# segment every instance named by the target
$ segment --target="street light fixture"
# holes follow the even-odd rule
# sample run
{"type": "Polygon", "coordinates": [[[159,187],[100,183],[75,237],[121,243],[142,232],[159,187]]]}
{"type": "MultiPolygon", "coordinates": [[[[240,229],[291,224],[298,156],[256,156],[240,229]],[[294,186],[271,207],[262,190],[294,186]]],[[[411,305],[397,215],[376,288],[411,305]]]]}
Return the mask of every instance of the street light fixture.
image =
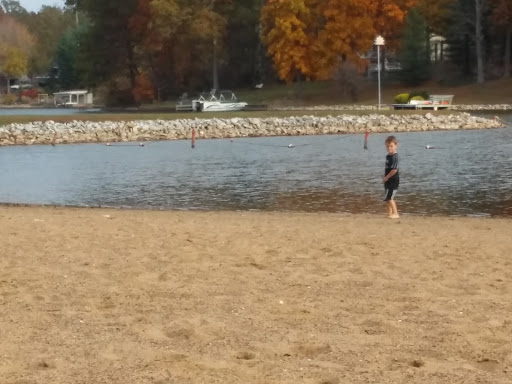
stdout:
{"type": "Polygon", "coordinates": [[[378,35],[375,39],[373,44],[377,46],[378,70],[378,108],[380,111],[381,107],[381,78],[380,74],[381,70],[380,57],[380,47],[385,45],[385,40],[382,36],[378,35]]]}

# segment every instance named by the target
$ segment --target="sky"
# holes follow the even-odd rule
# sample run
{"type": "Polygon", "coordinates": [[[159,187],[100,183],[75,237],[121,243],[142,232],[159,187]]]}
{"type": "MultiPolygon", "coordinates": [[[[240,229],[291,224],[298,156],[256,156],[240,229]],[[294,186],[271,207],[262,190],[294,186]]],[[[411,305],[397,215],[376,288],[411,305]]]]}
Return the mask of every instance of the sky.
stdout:
{"type": "Polygon", "coordinates": [[[52,6],[55,5],[60,7],[64,6],[64,4],[65,0],[18,0],[21,6],[30,12],[38,12],[43,5],[48,5],[52,6]]]}

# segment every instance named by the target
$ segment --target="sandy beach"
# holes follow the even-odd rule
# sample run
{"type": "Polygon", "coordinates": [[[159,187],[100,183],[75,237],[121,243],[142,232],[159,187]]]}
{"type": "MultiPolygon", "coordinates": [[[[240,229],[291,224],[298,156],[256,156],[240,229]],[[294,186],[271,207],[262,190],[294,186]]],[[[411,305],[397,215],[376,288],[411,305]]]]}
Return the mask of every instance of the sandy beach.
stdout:
{"type": "Polygon", "coordinates": [[[35,207],[0,207],[0,384],[76,384],[259,383],[264,384],[455,383],[510,384],[512,378],[512,220],[502,219],[431,217],[404,217],[398,220],[361,215],[236,212],[171,212],[35,207]]]}

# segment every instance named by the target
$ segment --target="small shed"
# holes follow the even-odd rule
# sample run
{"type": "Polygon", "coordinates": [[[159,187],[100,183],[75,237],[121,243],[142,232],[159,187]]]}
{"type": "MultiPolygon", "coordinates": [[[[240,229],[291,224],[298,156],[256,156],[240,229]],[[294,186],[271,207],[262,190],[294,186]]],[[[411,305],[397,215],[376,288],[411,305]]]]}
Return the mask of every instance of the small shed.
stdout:
{"type": "Polygon", "coordinates": [[[72,90],[70,91],[66,91],[54,93],[54,101],[56,106],[68,107],[72,107],[89,106],[93,105],[93,94],[86,90],[72,90]]]}

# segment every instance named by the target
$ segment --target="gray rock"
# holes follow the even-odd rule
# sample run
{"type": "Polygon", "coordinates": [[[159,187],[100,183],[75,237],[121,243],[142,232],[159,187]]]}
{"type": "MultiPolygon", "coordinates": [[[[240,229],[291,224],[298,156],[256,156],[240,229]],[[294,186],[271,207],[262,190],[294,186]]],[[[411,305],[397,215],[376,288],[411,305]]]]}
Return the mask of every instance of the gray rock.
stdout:
{"type": "Polygon", "coordinates": [[[207,138],[305,135],[312,134],[363,133],[367,130],[374,132],[399,132],[456,129],[478,129],[495,128],[503,126],[499,119],[489,119],[473,116],[465,112],[449,115],[421,114],[399,115],[395,114],[389,115],[372,114],[364,116],[344,115],[320,117],[310,116],[298,116],[283,118],[259,118],[207,119],[195,118],[191,119],[117,122],[90,122],[74,121],[67,123],[56,123],[52,121],[23,124],[11,124],[0,128],[0,145],[27,144],[47,144],[53,141],[54,131],[58,136],[57,143],[123,141],[189,139],[194,128],[198,137],[207,138]]]}

